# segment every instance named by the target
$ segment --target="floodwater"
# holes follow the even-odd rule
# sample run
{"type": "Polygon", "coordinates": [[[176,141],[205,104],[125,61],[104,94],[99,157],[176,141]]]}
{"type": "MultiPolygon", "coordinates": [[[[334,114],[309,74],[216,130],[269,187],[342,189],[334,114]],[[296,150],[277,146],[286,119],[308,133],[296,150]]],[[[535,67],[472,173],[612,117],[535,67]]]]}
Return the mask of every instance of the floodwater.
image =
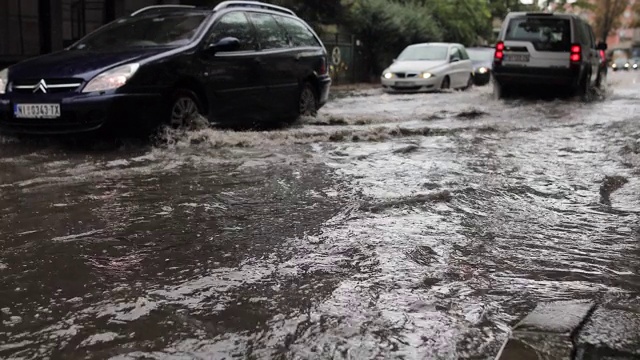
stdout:
{"type": "Polygon", "coordinates": [[[380,358],[489,359],[495,356],[510,328],[540,300],[585,299],[638,305],[640,292],[640,181],[640,75],[612,73],[606,97],[585,105],[574,100],[492,99],[490,87],[440,94],[387,95],[374,88],[339,94],[315,117],[290,127],[259,131],[198,130],[167,134],[154,145],[129,141],[78,146],[49,140],[19,140],[0,136],[0,357],[10,359],[80,358],[103,359],[369,359],[380,358]]]}

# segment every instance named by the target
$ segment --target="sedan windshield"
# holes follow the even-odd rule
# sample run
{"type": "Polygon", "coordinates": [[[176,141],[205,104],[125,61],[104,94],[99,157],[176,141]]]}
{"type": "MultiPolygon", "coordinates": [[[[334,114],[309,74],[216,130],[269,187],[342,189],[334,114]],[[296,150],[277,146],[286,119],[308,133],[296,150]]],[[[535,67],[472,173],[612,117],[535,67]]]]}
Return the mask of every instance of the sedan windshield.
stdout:
{"type": "Polygon", "coordinates": [[[176,46],[185,45],[191,42],[206,16],[202,14],[181,14],[177,15],[134,17],[122,19],[108,25],[94,33],[89,35],[76,44],[73,49],[82,50],[101,50],[122,49],[142,47],[176,46]]]}
{"type": "Polygon", "coordinates": [[[492,61],[494,55],[494,51],[492,50],[483,50],[467,49],[468,54],[471,60],[474,61],[492,61]]]}
{"type": "Polygon", "coordinates": [[[398,59],[400,61],[409,61],[432,60],[447,60],[448,48],[447,46],[428,45],[429,46],[414,46],[406,48],[399,56],[398,59]]]}

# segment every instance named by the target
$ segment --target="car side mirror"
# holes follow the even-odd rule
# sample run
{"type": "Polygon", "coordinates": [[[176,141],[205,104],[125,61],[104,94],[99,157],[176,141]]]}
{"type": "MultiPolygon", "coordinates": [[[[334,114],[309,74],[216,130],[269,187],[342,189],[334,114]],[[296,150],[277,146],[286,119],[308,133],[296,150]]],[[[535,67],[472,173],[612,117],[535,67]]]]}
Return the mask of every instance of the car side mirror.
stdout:
{"type": "Polygon", "coordinates": [[[601,50],[606,51],[608,48],[607,44],[604,42],[599,42],[597,45],[597,50],[601,50]]]}
{"type": "Polygon", "coordinates": [[[240,48],[240,42],[237,38],[233,37],[226,37],[221,39],[217,42],[206,47],[206,51],[209,53],[214,54],[218,52],[224,52],[235,51],[240,48]]]}

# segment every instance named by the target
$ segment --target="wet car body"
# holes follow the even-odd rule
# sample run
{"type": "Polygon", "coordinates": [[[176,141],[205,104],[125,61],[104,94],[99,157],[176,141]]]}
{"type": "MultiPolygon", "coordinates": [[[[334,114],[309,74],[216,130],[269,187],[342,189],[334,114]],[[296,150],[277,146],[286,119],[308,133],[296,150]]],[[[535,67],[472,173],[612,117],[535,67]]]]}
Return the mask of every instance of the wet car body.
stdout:
{"type": "Polygon", "coordinates": [[[482,86],[488,84],[491,79],[491,72],[493,61],[494,48],[489,47],[478,47],[474,48],[467,48],[467,52],[468,52],[471,59],[473,65],[474,75],[474,85],[478,86],[482,86]]]}
{"type": "Polygon", "coordinates": [[[613,71],[618,71],[620,70],[629,71],[631,67],[631,64],[628,58],[617,58],[612,62],[611,67],[613,71]]]}
{"type": "Polygon", "coordinates": [[[574,94],[582,96],[599,86],[599,81],[602,77],[600,50],[606,50],[606,43],[597,43],[591,26],[578,16],[572,14],[511,12],[506,17],[499,34],[493,63],[494,91],[500,97],[509,94],[514,87],[551,85],[563,88],[574,94]]]}
{"type": "Polygon", "coordinates": [[[263,122],[296,119],[299,115],[301,94],[308,88],[314,95],[313,107],[317,110],[327,102],[331,81],[326,65],[326,49],[310,27],[289,10],[275,6],[235,1],[222,3],[213,9],[182,6],[158,6],[115,21],[96,31],[65,50],[28,60],[7,68],[4,94],[0,94],[0,131],[11,133],[40,134],[72,134],[101,130],[118,131],[134,129],[145,133],[170,119],[178,100],[190,99],[194,108],[211,122],[225,123],[246,120],[263,122]],[[101,49],[83,48],[83,43],[123,22],[147,19],[153,22],[182,16],[203,19],[192,30],[191,38],[174,44],[101,49]],[[131,74],[120,87],[87,92],[92,82],[104,74],[128,66],[131,74]],[[280,42],[274,45],[265,41],[264,30],[268,25],[272,31],[278,31],[280,42]],[[227,26],[233,21],[242,20],[244,32],[236,35],[237,29],[227,26]],[[290,33],[292,29],[301,33],[290,33]],[[240,39],[232,35],[245,36],[240,39]]]}
{"type": "Polygon", "coordinates": [[[388,68],[384,70],[381,76],[381,83],[384,91],[391,92],[426,92],[449,88],[462,89],[471,87],[473,79],[473,68],[471,62],[464,46],[460,44],[448,43],[422,43],[408,46],[388,68]]]}

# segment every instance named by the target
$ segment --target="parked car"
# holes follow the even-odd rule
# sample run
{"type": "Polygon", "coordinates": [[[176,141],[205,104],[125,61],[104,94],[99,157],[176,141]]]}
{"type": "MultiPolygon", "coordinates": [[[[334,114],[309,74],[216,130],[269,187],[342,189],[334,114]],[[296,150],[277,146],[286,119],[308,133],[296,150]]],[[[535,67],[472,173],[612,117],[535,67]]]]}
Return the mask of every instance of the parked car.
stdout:
{"type": "Polygon", "coordinates": [[[465,89],[473,86],[473,65],[465,48],[462,44],[446,43],[423,43],[407,46],[400,54],[393,64],[382,72],[381,81],[383,89],[389,92],[403,92],[432,91],[442,89],[465,89]]]}
{"type": "Polygon", "coordinates": [[[478,47],[474,48],[467,48],[467,51],[472,62],[474,71],[474,85],[478,86],[482,86],[488,84],[491,78],[491,70],[493,62],[494,50],[492,47],[478,47]]]}
{"type": "Polygon", "coordinates": [[[495,49],[493,68],[495,94],[499,97],[509,94],[513,86],[546,85],[566,88],[574,94],[587,97],[593,88],[599,85],[599,79],[603,79],[599,50],[606,50],[607,46],[603,43],[596,44],[593,30],[589,24],[576,15],[561,13],[535,13],[513,12],[507,15],[499,34],[495,49]]]}
{"type": "Polygon", "coordinates": [[[0,130],[19,133],[76,133],[108,128],[117,130],[136,126],[145,130],[155,127],[161,122],[182,126],[199,113],[212,122],[231,122],[247,119],[254,121],[292,120],[301,115],[314,114],[327,100],[331,82],[327,67],[327,51],[311,27],[288,9],[264,3],[243,1],[226,1],[213,8],[199,8],[191,6],[152,6],[110,23],[83,38],[65,50],[21,62],[0,72],[0,130]]]}
{"type": "Polygon", "coordinates": [[[631,65],[628,58],[620,57],[616,58],[618,59],[613,60],[611,67],[613,71],[625,70],[626,71],[630,70],[631,66],[631,65]]]}

